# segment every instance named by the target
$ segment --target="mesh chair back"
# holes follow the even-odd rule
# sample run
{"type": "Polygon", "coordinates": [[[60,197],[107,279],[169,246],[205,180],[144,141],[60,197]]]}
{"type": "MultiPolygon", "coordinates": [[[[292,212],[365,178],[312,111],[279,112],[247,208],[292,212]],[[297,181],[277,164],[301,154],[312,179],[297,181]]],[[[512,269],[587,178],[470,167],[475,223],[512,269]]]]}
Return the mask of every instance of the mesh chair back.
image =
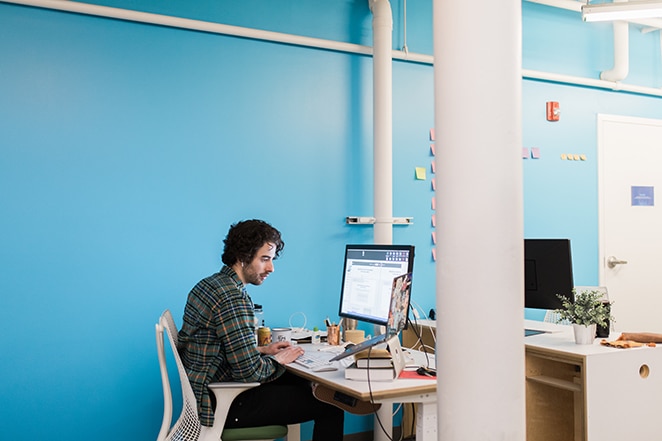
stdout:
{"type": "Polygon", "coordinates": [[[161,341],[159,358],[160,362],[164,389],[164,400],[169,400],[169,403],[166,402],[166,412],[164,412],[164,421],[157,441],[195,441],[199,439],[201,428],[201,424],[198,416],[197,409],[196,399],[177,349],[178,332],[172,316],[168,309],[162,315],[157,326],[157,344],[158,342],[159,324],[161,329],[161,341]],[[175,360],[181,384],[183,402],[181,414],[175,424],[169,429],[172,412],[172,396],[170,392],[170,385],[165,383],[168,381],[165,354],[165,349],[163,343],[163,330],[164,330],[175,360]],[[170,408],[170,416],[167,416],[167,411],[168,405],[170,408]]]}

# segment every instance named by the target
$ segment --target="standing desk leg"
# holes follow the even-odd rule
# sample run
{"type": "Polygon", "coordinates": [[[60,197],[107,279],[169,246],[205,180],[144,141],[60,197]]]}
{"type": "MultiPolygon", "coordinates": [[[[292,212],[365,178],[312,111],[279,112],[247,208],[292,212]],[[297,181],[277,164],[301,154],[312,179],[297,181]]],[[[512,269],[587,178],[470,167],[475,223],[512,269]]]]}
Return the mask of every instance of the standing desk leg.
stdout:
{"type": "Polygon", "coordinates": [[[374,435],[373,437],[374,441],[389,441],[393,436],[393,420],[392,410],[393,406],[392,403],[387,401],[388,402],[382,402],[382,406],[376,412],[374,418],[374,435]]]}
{"type": "Polygon", "coordinates": [[[417,406],[416,441],[437,441],[437,402],[429,402],[427,403],[421,403],[417,406]]]}

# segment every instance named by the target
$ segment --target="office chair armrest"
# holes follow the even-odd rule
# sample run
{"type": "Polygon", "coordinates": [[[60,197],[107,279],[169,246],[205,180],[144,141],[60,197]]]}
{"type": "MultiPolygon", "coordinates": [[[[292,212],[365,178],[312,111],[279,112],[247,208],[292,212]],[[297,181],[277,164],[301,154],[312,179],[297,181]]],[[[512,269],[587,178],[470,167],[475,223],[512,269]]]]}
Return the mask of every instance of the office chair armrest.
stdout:
{"type": "Polygon", "coordinates": [[[241,392],[260,385],[260,383],[221,382],[219,383],[212,383],[208,385],[209,389],[214,393],[216,400],[216,408],[214,414],[214,420],[213,425],[209,430],[209,439],[220,440],[229,409],[233,401],[241,392]]]}

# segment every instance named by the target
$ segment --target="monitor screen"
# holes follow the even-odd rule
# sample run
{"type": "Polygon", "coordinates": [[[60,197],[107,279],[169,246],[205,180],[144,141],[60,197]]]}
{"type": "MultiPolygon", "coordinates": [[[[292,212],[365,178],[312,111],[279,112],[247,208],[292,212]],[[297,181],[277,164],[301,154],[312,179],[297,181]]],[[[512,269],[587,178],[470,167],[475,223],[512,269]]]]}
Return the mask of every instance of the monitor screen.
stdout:
{"type": "Polygon", "coordinates": [[[556,294],[564,295],[573,301],[573,278],[570,239],[524,239],[525,307],[530,308],[554,310],[562,307],[561,301],[556,294]]]}
{"type": "Polygon", "coordinates": [[[394,278],[409,273],[413,273],[414,253],[414,246],[408,245],[346,245],[339,311],[339,316],[385,326],[388,322],[391,294],[394,278]]]}

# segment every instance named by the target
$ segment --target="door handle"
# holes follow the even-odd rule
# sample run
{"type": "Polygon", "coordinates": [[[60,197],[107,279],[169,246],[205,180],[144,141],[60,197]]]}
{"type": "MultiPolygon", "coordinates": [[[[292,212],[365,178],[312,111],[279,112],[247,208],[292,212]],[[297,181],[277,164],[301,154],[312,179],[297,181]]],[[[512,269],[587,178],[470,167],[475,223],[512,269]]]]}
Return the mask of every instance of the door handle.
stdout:
{"type": "Polygon", "coordinates": [[[621,265],[629,263],[628,262],[624,260],[620,260],[618,259],[614,256],[609,256],[607,259],[607,266],[610,268],[614,268],[618,265],[621,265]]]}

